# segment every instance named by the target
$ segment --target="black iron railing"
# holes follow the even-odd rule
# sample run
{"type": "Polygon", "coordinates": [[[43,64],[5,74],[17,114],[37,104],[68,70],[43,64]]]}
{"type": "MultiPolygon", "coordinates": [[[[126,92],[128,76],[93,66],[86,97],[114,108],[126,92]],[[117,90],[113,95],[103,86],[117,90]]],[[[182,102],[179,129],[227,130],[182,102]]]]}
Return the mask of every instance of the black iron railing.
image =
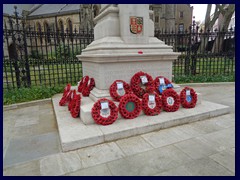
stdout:
{"type": "MultiPolygon", "coordinates": [[[[53,25],[45,31],[38,27],[27,25],[24,19],[20,18],[15,10],[15,17],[8,17],[7,21],[4,21],[3,34],[4,41],[3,48],[3,88],[7,90],[21,87],[42,86],[49,86],[64,85],[69,82],[75,84],[82,78],[82,67],[81,62],[75,56],[81,54],[82,50],[94,40],[93,29],[87,29],[75,28],[70,32],[69,30],[61,31],[53,25]]],[[[173,63],[173,76],[194,76],[201,75],[205,76],[222,75],[233,75],[235,72],[235,30],[233,29],[218,31],[203,31],[192,26],[188,31],[180,32],[155,31],[155,36],[169,45],[173,46],[173,51],[182,53],[173,63]]]]}

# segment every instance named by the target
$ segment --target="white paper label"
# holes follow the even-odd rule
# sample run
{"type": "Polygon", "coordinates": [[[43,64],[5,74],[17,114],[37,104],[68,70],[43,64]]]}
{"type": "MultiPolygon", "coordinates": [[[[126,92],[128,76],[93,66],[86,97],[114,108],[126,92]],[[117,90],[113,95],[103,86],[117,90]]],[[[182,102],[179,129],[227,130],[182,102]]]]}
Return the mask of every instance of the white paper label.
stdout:
{"type": "Polygon", "coordinates": [[[87,86],[89,86],[91,81],[91,79],[89,79],[88,82],[87,86]]]}
{"type": "Polygon", "coordinates": [[[123,83],[121,82],[117,82],[117,88],[118,90],[123,89],[123,83]]]}
{"type": "Polygon", "coordinates": [[[160,85],[164,85],[165,83],[164,78],[159,78],[160,85]]]}
{"type": "Polygon", "coordinates": [[[109,109],[109,105],[108,102],[101,102],[101,109],[109,109]]]}
{"type": "Polygon", "coordinates": [[[148,81],[146,76],[140,76],[142,83],[143,84],[149,83],[148,82],[148,81]]]}
{"type": "Polygon", "coordinates": [[[169,97],[167,98],[167,102],[169,105],[173,105],[174,103],[175,102],[173,97],[169,97]]]}
{"type": "Polygon", "coordinates": [[[155,102],[155,95],[149,95],[149,101],[151,102],[155,102]]]}
{"type": "Polygon", "coordinates": [[[189,96],[190,94],[190,90],[186,90],[186,95],[189,96]]]}

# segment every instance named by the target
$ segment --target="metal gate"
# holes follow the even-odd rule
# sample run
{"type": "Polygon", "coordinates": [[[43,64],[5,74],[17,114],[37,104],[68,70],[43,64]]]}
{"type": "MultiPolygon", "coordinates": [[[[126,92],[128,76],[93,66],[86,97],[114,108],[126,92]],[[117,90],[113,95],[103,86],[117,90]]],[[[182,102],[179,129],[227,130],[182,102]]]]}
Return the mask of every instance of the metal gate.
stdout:
{"type": "MultiPolygon", "coordinates": [[[[8,58],[9,63],[14,67],[10,67],[13,72],[15,75],[13,81],[15,81],[17,86],[17,88],[24,87],[30,87],[31,85],[30,71],[29,67],[28,56],[25,27],[25,22],[20,18],[19,18],[17,10],[15,9],[14,15],[15,14],[14,18],[10,16],[8,18],[8,27],[7,29],[7,24],[5,22],[4,37],[4,44],[5,42],[8,48],[8,54],[9,60],[8,58]]],[[[8,87],[10,82],[12,81],[6,81],[8,87]]]]}

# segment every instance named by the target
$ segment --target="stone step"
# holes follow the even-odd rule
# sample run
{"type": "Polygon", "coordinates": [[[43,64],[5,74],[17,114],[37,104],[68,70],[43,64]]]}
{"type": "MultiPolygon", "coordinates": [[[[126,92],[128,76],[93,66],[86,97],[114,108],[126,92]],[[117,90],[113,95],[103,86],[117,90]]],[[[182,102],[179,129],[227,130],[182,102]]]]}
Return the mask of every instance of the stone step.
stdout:
{"type": "MultiPolygon", "coordinates": [[[[59,106],[59,102],[61,98],[62,94],[57,95],[53,96],[52,101],[57,122],[62,150],[65,151],[69,151],[85,147],[119,139],[133,136],[146,133],[153,131],[193,122],[206,119],[213,117],[222,115],[226,114],[230,112],[230,107],[206,101],[202,101],[201,104],[197,104],[195,108],[191,109],[180,108],[177,112],[166,112],[162,111],[159,115],[155,116],[149,116],[143,115],[131,120],[121,119],[116,120],[113,124],[106,126],[95,124],[90,124],[86,125],[80,118],[72,118],[68,110],[68,106],[59,106]]],[[[89,112],[90,112],[94,101],[87,97],[83,97],[82,106],[86,106],[89,112]],[[88,104],[84,104],[88,102],[88,104]]],[[[83,113],[82,111],[79,113],[83,113]]]]}

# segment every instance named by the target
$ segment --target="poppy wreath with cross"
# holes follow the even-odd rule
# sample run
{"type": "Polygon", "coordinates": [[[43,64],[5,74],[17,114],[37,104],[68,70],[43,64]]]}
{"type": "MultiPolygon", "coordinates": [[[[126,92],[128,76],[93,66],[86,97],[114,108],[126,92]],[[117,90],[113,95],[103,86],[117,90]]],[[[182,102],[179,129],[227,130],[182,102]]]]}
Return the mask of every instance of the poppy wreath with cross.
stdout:
{"type": "Polygon", "coordinates": [[[78,92],[82,93],[83,88],[87,85],[89,80],[89,76],[84,76],[79,83],[78,88],[78,92]]]}
{"type": "Polygon", "coordinates": [[[70,112],[73,118],[79,117],[80,113],[81,98],[81,94],[76,94],[73,99],[72,102],[71,108],[70,112]]]}
{"type": "Polygon", "coordinates": [[[109,125],[113,123],[117,120],[118,116],[118,109],[114,102],[105,98],[101,98],[103,99],[99,99],[93,106],[91,112],[92,116],[94,120],[97,124],[105,125],[109,125]],[[103,113],[101,111],[101,102],[108,102],[108,104],[110,112],[107,113],[107,115],[103,115],[103,113]]]}
{"type": "Polygon", "coordinates": [[[156,93],[154,92],[155,93],[147,94],[149,93],[144,94],[142,101],[142,108],[145,114],[149,116],[152,116],[160,114],[161,109],[162,105],[162,101],[160,96],[156,93]],[[149,104],[150,103],[149,100],[149,95],[152,95],[150,94],[155,95],[155,101],[153,105],[149,104]]]}
{"type": "Polygon", "coordinates": [[[131,88],[129,84],[122,80],[117,80],[113,82],[110,87],[109,90],[111,97],[116,101],[120,101],[120,99],[123,95],[128,94],[132,93],[132,92],[131,88]],[[117,86],[118,81],[119,83],[120,81],[123,85],[124,92],[123,90],[123,93],[125,94],[120,95],[122,94],[119,94],[117,86]]]}
{"type": "Polygon", "coordinates": [[[154,81],[155,89],[158,94],[161,95],[163,92],[165,90],[173,87],[170,80],[169,80],[163,76],[157,76],[154,81]],[[163,87],[161,86],[160,88],[160,83],[159,78],[163,78],[164,79],[165,87],[163,87]]]}
{"type": "Polygon", "coordinates": [[[62,106],[63,106],[70,101],[72,92],[70,89],[71,89],[71,85],[70,84],[66,84],[68,85],[64,88],[64,92],[62,97],[59,102],[59,105],[62,106]]]}
{"type": "Polygon", "coordinates": [[[128,119],[133,119],[139,116],[140,113],[142,109],[142,103],[141,101],[136,95],[132,94],[125,94],[120,100],[119,107],[119,111],[123,118],[128,119]]]}
{"type": "Polygon", "coordinates": [[[130,82],[131,86],[131,88],[134,94],[138,96],[140,98],[142,98],[145,93],[152,93],[155,89],[153,79],[150,75],[144,72],[140,71],[133,75],[133,77],[132,77],[130,82]],[[140,77],[142,76],[146,76],[146,77],[148,81],[147,83],[142,86],[145,86],[145,89],[141,87],[142,83],[140,77]]]}
{"type": "Polygon", "coordinates": [[[85,98],[85,96],[89,96],[90,92],[95,86],[95,82],[94,78],[90,78],[87,83],[83,88],[82,90],[82,94],[85,98]]]}
{"type": "Polygon", "coordinates": [[[180,93],[180,99],[181,105],[185,108],[194,108],[196,106],[197,100],[197,95],[193,88],[187,87],[185,87],[180,93]],[[190,95],[188,97],[186,93],[187,92],[188,89],[190,91],[190,95]]]}
{"type": "Polygon", "coordinates": [[[172,89],[169,89],[165,90],[162,94],[162,101],[163,109],[167,112],[174,112],[178,110],[180,106],[180,98],[176,91],[172,89]]]}

